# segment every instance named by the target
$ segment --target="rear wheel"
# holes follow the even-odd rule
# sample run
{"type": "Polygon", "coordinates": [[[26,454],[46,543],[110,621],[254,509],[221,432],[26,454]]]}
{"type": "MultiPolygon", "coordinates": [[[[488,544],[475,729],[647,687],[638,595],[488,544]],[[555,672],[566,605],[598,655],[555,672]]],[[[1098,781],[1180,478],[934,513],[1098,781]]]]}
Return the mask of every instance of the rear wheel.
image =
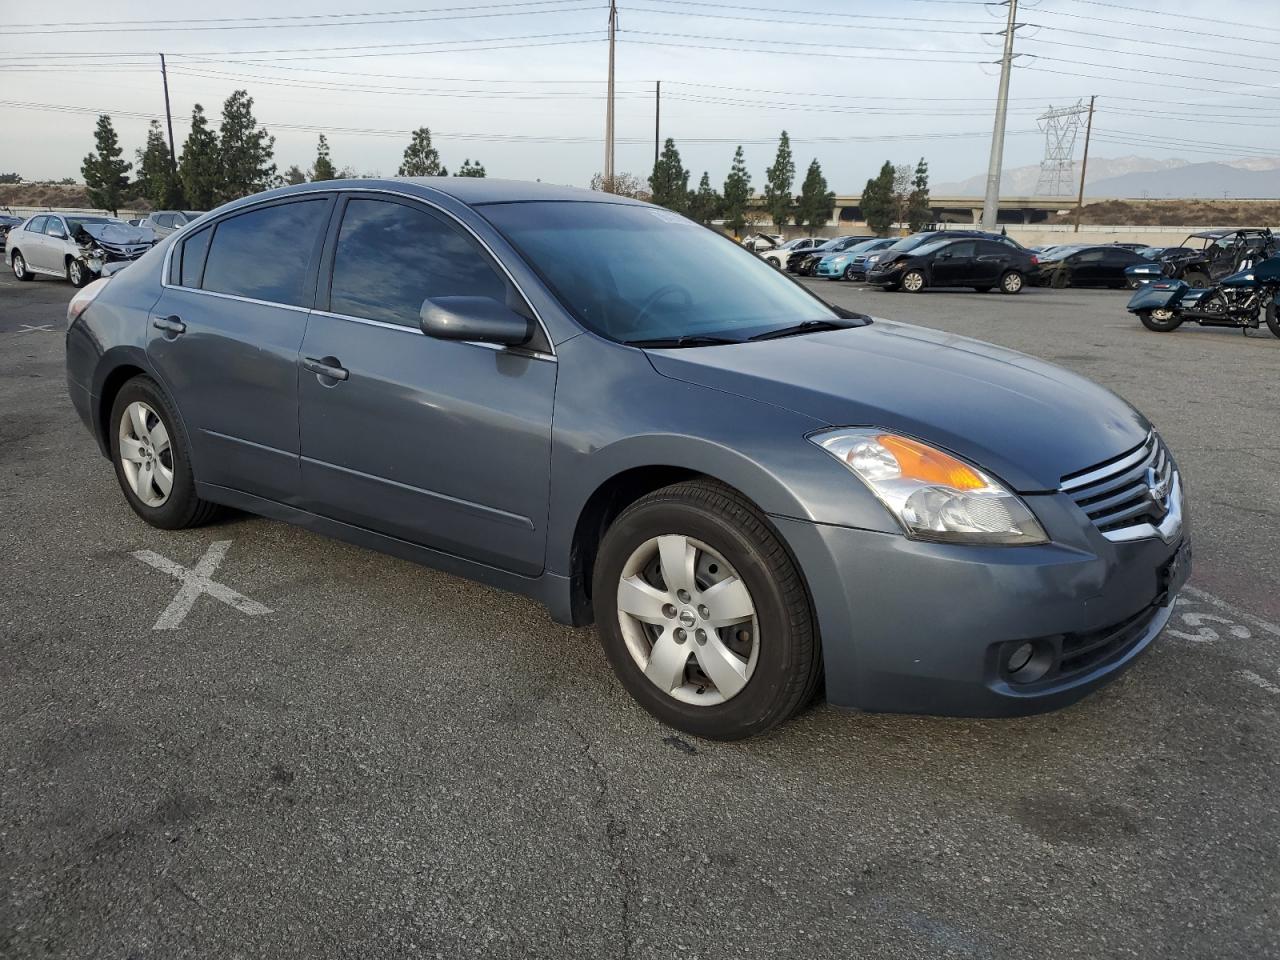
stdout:
{"type": "Polygon", "coordinates": [[[1277,305],[1275,299],[1273,298],[1268,300],[1264,314],[1266,324],[1275,337],[1280,337],[1280,317],[1277,316],[1277,305]]]}
{"type": "Polygon", "coordinates": [[[20,281],[31,281],[32,275],[21,252],[15,251],[12,256],[11,265],[15,278],[20,281]]]}
{"type": "Polygon", "coordinates": [[[602,542],[593,577],[593,599],[598,628],[606,654],[620,681],[645,709],[665,723],[692,734],[713,739],[734,740],[762,733],[792,716],[812,698],[821,674],[820,650],[808,596],[795,565],[771,527],[751,504],[726,486],[710,481],[690,481],[661,489],[632,504],[609,527],[602,542]]]}
{"type": "Polygon", "coordinates": [[[164,529],[179,529],[203,524],[215,515],[219,508],[197,496],[190,458],[190,446],[181,422],[168,398],[156,383],[148,377],[138,376],[126,383],[115,397],[108,426],[111,455],[121,489],[133,510],[149,524],[164,529]]]}
{"type": "Polygon", "coordinates": [[[1210,280],[1207,274],[1197,270],[1193,270],[1184,274],[1183,279],[1188,285],[1194,288],[1200,288],[1209,286],[1210,280]]]}
{"type": "Polygon", "coordinates": [[[1175,330],[1183,322],[1172,309],[1163,307],[1143,311],[1139,314],[1141,321],[1146,328],[1155,332],[1169,332],[1175,330]]]}
{"type": "Polygon", "coordinates": [[[1018,271],[1012,270],[1007,272],[1001,277],[1000,284],[1000,289],[1001,293],[1011,295],[1020,293],[1024,285],[1024,276],[1018,271]]]}
{"type": "Polygon", "coordinates": [[[919,293],[926,287],[926,279],[923,273],[919,270],[910,270],[902,277],[901,284],[902,289],[910,293],[919,293]]]}

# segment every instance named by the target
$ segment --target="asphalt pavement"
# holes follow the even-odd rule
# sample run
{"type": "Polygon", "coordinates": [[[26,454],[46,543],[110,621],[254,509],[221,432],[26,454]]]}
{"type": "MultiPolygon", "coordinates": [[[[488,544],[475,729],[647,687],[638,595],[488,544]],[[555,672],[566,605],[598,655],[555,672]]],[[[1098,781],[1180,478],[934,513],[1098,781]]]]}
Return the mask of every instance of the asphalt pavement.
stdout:
{"type": "Polygon", "coordinates": [[[1019,720],[964,720],[856,714],[819,704],[763,740],[719,745],[673,734],[638,708],[613,678],[592,631],[559,627],[533,602],[274,522],[240,515],[180,534],[151,529],[133,515],[67,400],[63,376],[64,282],[17,283],[6,272],[0,291],[0,958],[352,957],[907,958],[1280,957],[1280,597],[1272,572],[1280,545],[1279,339],[1195,328],[1157,336],[1124,312],[1124,292],[1029,290],[1015,297],[967,292],[887,294],[849,283],[812,282],[816,292],[848,307],[1000,343],[1063,364],[1112,388],[1143,409],[1173,448],[1189,481],[1195,527],[1195,574],[1168,631],[1124,677],[1067,711],[1019,720]]]}

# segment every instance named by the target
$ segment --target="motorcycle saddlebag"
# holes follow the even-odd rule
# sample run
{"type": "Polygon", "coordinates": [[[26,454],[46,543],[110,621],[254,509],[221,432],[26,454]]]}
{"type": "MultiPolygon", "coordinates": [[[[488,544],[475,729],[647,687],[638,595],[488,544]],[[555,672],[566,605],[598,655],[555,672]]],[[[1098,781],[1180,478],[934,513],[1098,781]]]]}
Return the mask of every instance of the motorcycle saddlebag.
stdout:
{"type": "Polygon", "coordinates": [[[1164,280],[1152,283],[1147,283],[1135,291],[1127,306],[1127,310],[1136,313],[1142,311],[1174,306],[1181,301],[1189,287],[1186,282],[1179,280],[1164,280]]]}

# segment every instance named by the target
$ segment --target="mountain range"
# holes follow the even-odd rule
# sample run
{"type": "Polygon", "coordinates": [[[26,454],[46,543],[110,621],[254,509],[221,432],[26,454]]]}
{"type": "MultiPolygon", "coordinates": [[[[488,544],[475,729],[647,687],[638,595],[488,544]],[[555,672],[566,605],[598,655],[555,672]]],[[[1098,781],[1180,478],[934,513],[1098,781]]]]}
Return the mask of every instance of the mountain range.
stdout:
{"type": "MultiPolygon", "coordinates": [[[[1160,160],[1146,157],[1128,156],[1119,158],[1090,157],[1085,190],[1086,197],[1138,199],[1197,198],[1206,199],[1280,199],[1280,157],[1263,158],[1255,157],[1219,162],[1194,162],[1181,159],[1160,160]]],[[[1040,173],[1039,164],[1009,168],[1003,170],[1001,192],[1007,196],[1035,196],[1040,173]]],[[[978,174],[962,181],[932,185],[930,191],[936,195],[980,196],[985,192],[986,175],[978,174]]]]}

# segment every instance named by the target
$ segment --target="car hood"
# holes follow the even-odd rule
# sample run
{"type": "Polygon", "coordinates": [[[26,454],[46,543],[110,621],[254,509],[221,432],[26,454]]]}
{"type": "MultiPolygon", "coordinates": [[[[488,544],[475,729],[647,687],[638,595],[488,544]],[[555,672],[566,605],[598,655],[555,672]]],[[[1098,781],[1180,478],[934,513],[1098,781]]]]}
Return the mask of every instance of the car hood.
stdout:
{"type": "Polygon", "coordinates": [[[135,227],[125,224],[106,223],[102,224],[85,223],[80,225],[80,229],[99,242],[121,245],[130,245],[144,243],[153,243],[156,238],[154,231],[149,228],[135,227]]]}
{"type": "Polygon", "coordinates": [[[1142,442],[1151,428],[1143,416],[1110,391],[1069,371],[1022,354],[976,340],[892,321],[876,321],[868,326],[754,343],[648,352],[656,371],[665,376],[788,408],[830,426],[879,426],[936,444],[978,464],[1021,493],[1057,489],[1062,477],[1118,456],[1142,442]]]}

